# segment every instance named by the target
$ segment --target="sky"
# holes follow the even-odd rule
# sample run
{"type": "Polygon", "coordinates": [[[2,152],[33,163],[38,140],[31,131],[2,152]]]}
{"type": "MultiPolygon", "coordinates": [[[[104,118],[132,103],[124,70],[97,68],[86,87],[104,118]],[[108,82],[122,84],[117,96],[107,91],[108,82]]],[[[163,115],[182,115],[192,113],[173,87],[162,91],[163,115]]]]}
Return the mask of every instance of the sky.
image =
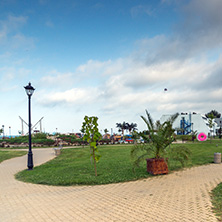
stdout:
{"type": "Polygon", "coordinates": [[[164,114],[173,114],[177,112],[194,112],[204,114],[214,109],[222,113],[222,0],[80,0],[0,0],[0,99],[1,103],[0,116],[0,127],[4,125],[5,134],[17,135],[21,128],[20,116],[28,123],[28,98],[25,92],[24,88],[30,81],[35,90],[31,98],[32,116],[32,124],[37,123],[40,118],[44,117],[42,121],[43,131],[49,133],[58,132],[62,133],[79,132],[85,115],[98,117],[99,128],[102,133],[106,128],[111,132],[117,132],[116,123],[128,122],[138,124],[138,131],[147,129],[140,116],[145,116],[145,110],[149,111],[154,120],[158,120],[164,114]]]}

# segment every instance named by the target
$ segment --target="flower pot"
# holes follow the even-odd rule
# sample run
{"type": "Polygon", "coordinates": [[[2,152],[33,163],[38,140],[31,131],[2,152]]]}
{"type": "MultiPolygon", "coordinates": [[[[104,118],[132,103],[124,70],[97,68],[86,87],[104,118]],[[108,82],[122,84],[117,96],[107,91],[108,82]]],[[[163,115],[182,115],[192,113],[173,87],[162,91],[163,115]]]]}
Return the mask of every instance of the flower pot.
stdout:
{"type": "Polygon", "coordinates": [[[146,159],[147,163],[147,172],[153,175],[167,174],[168,172],[168,166],[164,159],[165,158],[158,158],[160,159],[152,158],[150,159],[146,159]]]}

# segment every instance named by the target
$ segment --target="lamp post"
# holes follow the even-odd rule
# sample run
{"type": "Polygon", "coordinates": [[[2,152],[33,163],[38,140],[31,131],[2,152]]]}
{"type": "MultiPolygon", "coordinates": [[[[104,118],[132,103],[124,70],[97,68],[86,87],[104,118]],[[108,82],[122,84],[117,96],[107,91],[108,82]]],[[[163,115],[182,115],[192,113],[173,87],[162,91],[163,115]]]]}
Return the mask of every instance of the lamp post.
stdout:
{"type": "Polygon", "coordinates": [[[9,126],[9,138],[11,138],[11,126],[9,126]]]}
{"type": "Polygon", "coordinates": [[[33,156],[31,146],[31,97],[35,89],[32,87],[30,81],[28,85],[24,87],[28,96],[28,107],[29,123],[29,147],[28,158],[28,162],[27,167],[28,165],[28,170],[32,170],[33,168],[33,156]]]}

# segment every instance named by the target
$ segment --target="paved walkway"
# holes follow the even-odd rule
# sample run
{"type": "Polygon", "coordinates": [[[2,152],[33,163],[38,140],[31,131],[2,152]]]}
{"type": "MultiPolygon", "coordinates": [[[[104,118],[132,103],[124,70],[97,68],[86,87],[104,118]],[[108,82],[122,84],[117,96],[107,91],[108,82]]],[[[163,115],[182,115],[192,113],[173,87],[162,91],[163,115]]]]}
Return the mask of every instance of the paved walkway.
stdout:
{"type": "MultiPolygon", "coordinates": [[[[209,193],[216,185],[222,181],[222,164],[213,164],[189,169],[162,176],[131,182],[107,185],[60,187],[41,185],[36,185],[20,182],[14,179],[14,174],[19,171],[26,168],[27,155],[6,161],[0,164],[0,222],[7,222],[12,221],[18,222],[23,221],[27,222],[52,221],[95,221],[99,222],[114,221],[158,221],[163,222],[167,221],[171,222],[176,221],[194,221],[201,222],[212,221],[217,221],[211,210],[211,205],[209,193]]],[[[38,165],[55,157],[52,149],[34,149],[34,164],[38,165]]]]}

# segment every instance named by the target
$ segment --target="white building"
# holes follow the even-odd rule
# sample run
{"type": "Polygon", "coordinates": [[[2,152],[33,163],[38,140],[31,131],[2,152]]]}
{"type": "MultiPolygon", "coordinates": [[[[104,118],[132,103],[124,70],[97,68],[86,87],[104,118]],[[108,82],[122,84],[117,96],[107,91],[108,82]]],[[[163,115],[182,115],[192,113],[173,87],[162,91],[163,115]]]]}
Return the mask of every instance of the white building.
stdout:
{"type": "MultiPolygon", "coordinates": [[[[209,136],[212,135],[216,135],[216,130],[220,128],[219,127],[215,120],[213,120],[214,126],[210,129],[208,121],[209,121],[207,117],[204,115],[198,114],[194,112],[192,113],[180,113],[176,120],[175,120],[173,124],[173,128],[176,129],[176,133],[179,134],[185,134],[185,135],[189,134],[193,131],[197,131],[197,133],[201,133],[202,132],[209,136]]],[[[170,115],[164,115],[160,118],[160,122],[162,123],[167,120],[172,116],[170,115]]]]}

